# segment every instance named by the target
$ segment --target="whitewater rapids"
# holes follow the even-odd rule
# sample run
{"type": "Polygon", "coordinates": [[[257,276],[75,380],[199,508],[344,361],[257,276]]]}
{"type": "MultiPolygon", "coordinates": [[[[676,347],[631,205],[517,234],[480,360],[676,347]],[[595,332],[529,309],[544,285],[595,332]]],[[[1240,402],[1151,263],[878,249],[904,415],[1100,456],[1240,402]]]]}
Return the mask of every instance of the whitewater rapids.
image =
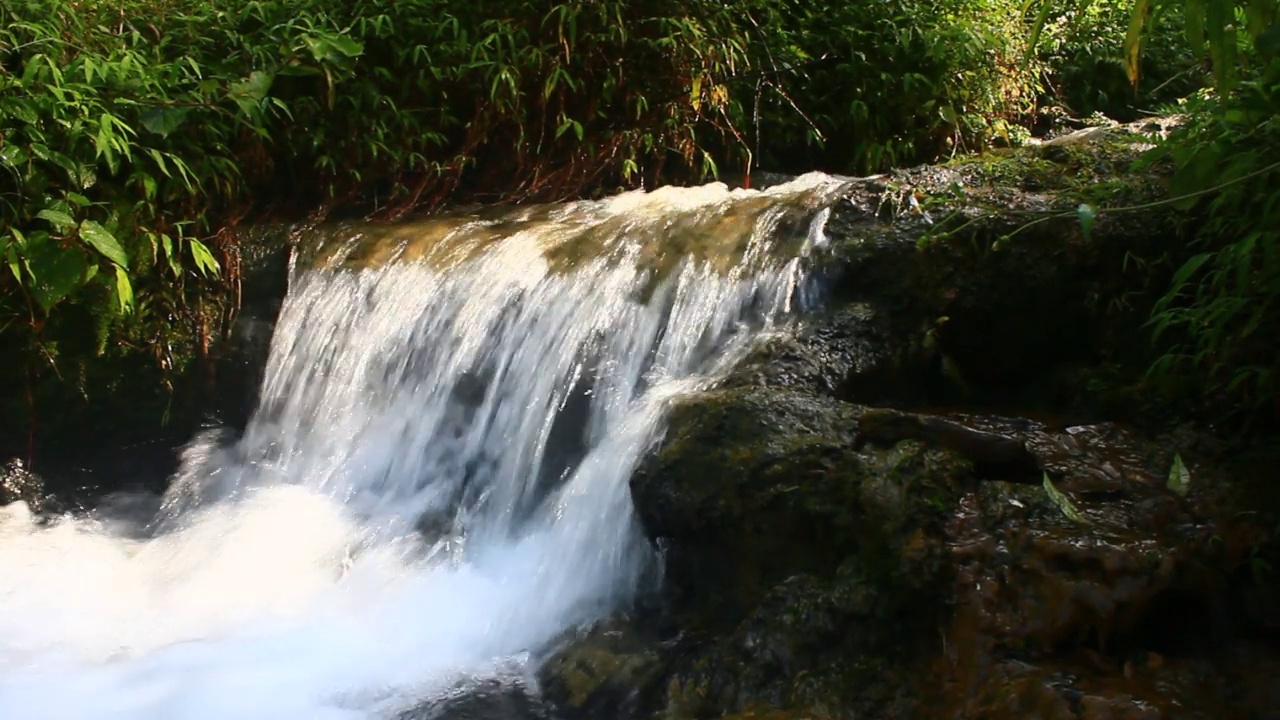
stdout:
{"type": "Polygon", "coordinates": [[[343,226],[314,236],[316,251],[296,269],[274,335],[259,408],[241,436],[229,441],[212,432],[192,441],[155,517],[127,518],[103,511],[40,519],[19,502],[0,508],[0,720],[370,720],[397,717],[463,682],[490,677],[531,678],[541,654],[566,631],[625,607],[652,572],[656,560],[635,524],[626,483],[638,460],[661,434],[663,414],[673,401],[717,381],[758,337],[794,317],[812,299],[808,264],[841,183],[817,173],[765,191],[730,190],[722,185],[628,193],[607,200],[430,220],[391,227],[343,226]]]}

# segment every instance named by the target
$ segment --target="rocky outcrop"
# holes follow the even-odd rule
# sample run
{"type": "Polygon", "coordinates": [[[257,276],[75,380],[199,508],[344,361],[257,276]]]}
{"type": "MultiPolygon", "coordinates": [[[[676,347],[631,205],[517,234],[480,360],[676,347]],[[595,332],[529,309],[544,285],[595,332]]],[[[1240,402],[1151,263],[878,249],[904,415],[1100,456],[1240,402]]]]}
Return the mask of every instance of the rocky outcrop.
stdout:
{"type": "Polygon", "coordinates": [[[835,265],[828,312],[758,346],[719,387],[674,407],[666,437],[631,479],[637,515],[665,560],[664,620],[676,630],[655,638],[650,620],[623,620],[564,645],[543,669],[548,698],[565,711],[601,715],[625,701],[627,718],[1042,718],[1050,720],[1121,718],[1261,718],[1280,713],[1280,636],[1276,632],[1276,508],[1241,505],[1266,494],[1239,489],[1266,474],[1264,460],[1245,468],[1210,434],[1130,404],[1121,414],[1099,378],[1105,368],[1134,359],[1147,300],[1123,271],[1125,253],[1138,252],[1177,230],[1168,215],[1102,215],[1086,229],[1071,212],[1080,202],[1132,204],[1159,191],[1159,175],[1114,177],[1143,138],[1117,129],[988,160],[906,171],[854,184],[830,226],[835,265]],[[1108,303],[1127,282],[1127,303],[1108,303]]]}

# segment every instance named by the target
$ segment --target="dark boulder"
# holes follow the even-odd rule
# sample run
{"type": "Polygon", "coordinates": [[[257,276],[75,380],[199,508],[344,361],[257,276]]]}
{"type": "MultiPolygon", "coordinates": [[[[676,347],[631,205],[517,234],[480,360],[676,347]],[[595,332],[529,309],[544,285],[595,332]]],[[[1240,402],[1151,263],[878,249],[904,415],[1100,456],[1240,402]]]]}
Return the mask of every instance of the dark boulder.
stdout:
{"type": "Polygon", "coordinates": [[[798,572],[829,576],[848,558],[855,555],[880,574],[900,574],[915,532],[932,519],[936,524],[954,499],[959,482],[968,472],[967,462],[947,452],[907,442],[878,452],[860,452],[857,431],[861,407],[799,392],[761,389],[728,389],[697,396],[674,409],[665,441],[637,470],[631,484],[636,509],[648,535],[664,547],[668,580],[681,607],[714,623],[734,623],[775,584],[798,572]]]}

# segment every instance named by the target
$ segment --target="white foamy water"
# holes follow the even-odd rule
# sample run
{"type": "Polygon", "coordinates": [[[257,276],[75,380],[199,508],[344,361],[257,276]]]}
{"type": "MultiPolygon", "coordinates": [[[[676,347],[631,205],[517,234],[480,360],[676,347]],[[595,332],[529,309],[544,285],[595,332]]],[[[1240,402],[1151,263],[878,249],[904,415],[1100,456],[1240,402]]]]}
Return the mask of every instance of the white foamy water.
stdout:
{"type": "Polygon", "coordinates": [[[612,612],[632,598],[653,560],[634,523],[626,480],[656,436],[670,401],[714,382],[758,336],[797,310],[806,293],[803,258],[816,242],[837,182],[816,174],[762,193],[723,188],[665,189],[490,218],[458,218],[390,229],[353,228],[333,240],[320,267],[297,270],[277,326],[259,408],[242,437],[227,445],[210,436],[194,441],[149,532],[85,516],[37,521],[20,502],[0,509],[0,718],[7,720],[306,720],[391,718],[446,690],[461,678],[531,672],[539,654],[564,631],[612,612]]]}

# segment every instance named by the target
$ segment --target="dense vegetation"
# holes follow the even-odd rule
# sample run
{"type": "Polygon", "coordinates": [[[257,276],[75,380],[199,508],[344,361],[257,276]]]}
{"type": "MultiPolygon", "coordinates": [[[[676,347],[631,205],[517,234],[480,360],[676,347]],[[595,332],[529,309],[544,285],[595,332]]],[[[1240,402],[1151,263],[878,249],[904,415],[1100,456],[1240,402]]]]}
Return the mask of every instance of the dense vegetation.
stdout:
{"type": "MultiPolygon", "coordinates": [[[[1062,1],[986,0],[888,0],[872,3],[686,0],[352,0],[8,0],[0,6],[0,350],[2,412],[27,432],[38,425],[37,407],[62,407],[117,393],[159,418],[145,399],[170,402],[158,389],[185,373],[199,373],[202,358],[234,313],[239,276],[235,227],[265,218],[350,213],[390,217],[451,202],[550,199],[734,173],[749,176],[753,169],[863,173],[1021,141],[1051,113],[1131,118],[1208,85],[1215,87],[1187,105],[1196,120],[1167,146],[1203,223],[1202,247],[1170,254],[1187,263],[1157,315],[1165,376],[1250,408],[1276,404],[1275,339],[1266,329],[1280,314],[1276,222],[1280,207],[1273,163],[1279,156],[1275,0],[1062,1]]],[[[11,452],[32,439],[3,437],[0,451],[11,452]]]]}

